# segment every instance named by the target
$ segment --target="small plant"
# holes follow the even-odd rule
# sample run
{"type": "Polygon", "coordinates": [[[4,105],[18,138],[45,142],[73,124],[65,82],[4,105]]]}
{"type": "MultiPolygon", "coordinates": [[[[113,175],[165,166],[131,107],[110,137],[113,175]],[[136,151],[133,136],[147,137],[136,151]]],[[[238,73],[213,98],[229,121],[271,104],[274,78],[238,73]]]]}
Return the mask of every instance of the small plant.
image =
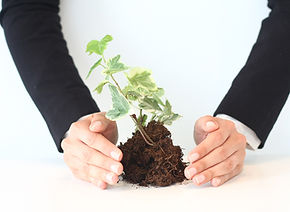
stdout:
{"type": "Polygon", "coordinates": [[[106,117],[111,120],[117,120],[129,114],[139,131],[148,145],[155,145],[150,136],[145,132],[144,128],[149,120],[149,122],[154,120],[162,123],[166,125],[172,125],[170,124],[181,116],[172,111],[171,105],[167,99],[163,102],[162,98],[164,95],[164,89],[157,86],[152,76],[152,72],[148,69],[139,67],[130,67],[121,62],[120,61],[120,55],[107,59],[105,58],[104,53],[108,43],[113,40],[112,36],[107,35],[100,40],[93,40],[88,43],[86,51],[90,54],[94,53],[98,56],[97,60],[90,69],[87,76],[87,79],[95,69],[99,67],[103,68],[102,73],[104,76],[104,80],[93,90],[101,93],[105,85],[108,85],[111,93],[113,106],[111,110],[106,113],[106,117]],[[119,72],[123,73],[127,80],[127,85],[123,88],[121,88],[114,75],[119,72]],[[138,111],[138,117],[135,113],[130,114],[133,108],[138,111]],[[143,112],[147,112],[147,114],[143,112]]]}
{"type": "Polygon", "coordinates": [[[112,108],[106,113],[106,117],[111,120],[117,120],[127,115],[131,117],[136,126],[136,130],[133,134],[132,138],[128,138],[127,142],[118,146],[123,153],[122,162],[124,169],[123,179],[133,184],[137,183],[142,186],[154,185],[155,186],[167,186],[177,182],[181,182],[185,179],[184,172],[185,164],[182,160],[183,153],[180,147],[173,145],[170,131],[163,125],[170,125],[181,116],[172,111],[171,105],[167,99],[164,100],[164,89],[157,86],[152,76],[152,72],[146,68],[136,67],[129,67],[120,61],[120,55],[107,59],[104,57],[104,52],[108,44],[112,39],[111,35],[107,35],[100,40],[93,40],[88,43],[86,51],[90,54],[97,54],[97,60],[90,69],[88,73],[87,78],[91,75],[92,72],[98,68],[102,68],[102,73],[105,79],[93,90],[101,93],[105,85],[108,85],[112,98],[112,108]],[[116,79],[118,73],[123,74],[126,80],[127,84],[122,88],[116,79]]]}

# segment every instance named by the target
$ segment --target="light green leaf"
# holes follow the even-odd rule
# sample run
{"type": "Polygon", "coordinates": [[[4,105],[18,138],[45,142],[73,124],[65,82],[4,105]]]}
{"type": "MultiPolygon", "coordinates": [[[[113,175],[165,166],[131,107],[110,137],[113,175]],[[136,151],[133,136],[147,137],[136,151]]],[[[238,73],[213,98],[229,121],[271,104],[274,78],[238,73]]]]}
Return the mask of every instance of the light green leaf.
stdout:
{"type": "Polygon", "coordinates": [[[154,94],[159,97],[162,97],[165,93],[164,89],[162,88],[158,88],[158,89],[154,94]]]}
{"type": "Polygon", "coordinates": [[[151,76],[151,71],[147,69],[138,67],[133,67],[126,76],[132,86],[136,89],[141,88],[151,91],[157,91],[158,89],[155,83],[153,78],[151,76]]]}
{"type": "Polygon", "coordinates": [[[164,94],[165,93],[163,88],[158,88],[158,90],[152,94],[152,96],[158,103],[159,104],[163,106],[165,106],[165,105],[161,99],[160,96],[161,98],[164,94]]]}
{"type": "Polygon", "coordinates": [[[166,125],[171,125],[173,121],[174,121],[181,117],[180,115],[176,114],[172,113],[174,114],[161,116],[160,117],[159,121],[165,124],[166,125]]]}
{"type": "Polygon", "coordinates": [[[128,69],[130,67],[128,67],[122,63],[120,61],[119,63],[120,57],[120,55],[115,56],[114,58],[110,58],[107,63],[108,68],[102,71],[102,73],[107,74],[105,75],[109,75],[117,73],[128,69]]]}
{"type": "Polygon", "coordinates": [[[113,40],[112,36],[110,35],[106,35],[106,36],[102,38],[101,42],[106,43],[107,43],[113,40]]]}
{"type": "Polygon", "coordinates": [[[111,120],[116,120],[128,114],[130,109],[130,106],[128,102],[125,98],[125,97],[120,94],[116,87],[110,84],[109,87],[111,94],[112,98],[113,108],[106,113],[106,117],[111,120]]]}
{"type": "Polygon", "coordinates": [[[100,83],[99,84],[94,90],[95,92],[96,90],[99,95],[102,91],[105,84],[106,86],[107,83],[111,83],[107,80],[105,80],[100,83]]]}
{"type": "Polygon", "coordinates": [[[167,99],[163,110],[161,114],[158,118],[158,122],[159,121],[167,125],[171,125],[173,121],[174,121],[181,117],[179,114],[176,114],[172,112],[172,107],[168,100],[167,99]]]}
{"type": "Polygon", "coordinates": [[[86,77],[87,80],[88,78],[91,74],[94,69],[99,66],[102,60],[102,58],[100,59],[91,67],[89,72],[87,76],[86,77]]]}
{"type": "Polygon", "coordinates": [[[95,53],[99,55],[103,55],[104,50],[106,49],[108,41],[109,42],[113,40],[112,36],[108,35],[105,36],[105,37],[100,40],[102,41],[94,40],[90,41],[87,45],[86,53],[87,51],[90,54],[95,53]]]}
{"type": "Polygon", "coordinates": [[[143,115],[142,124],[141,122],[142,126],[146,126],[146,122],[148,118],[149,117],[145,114],[143,115]]]}
{"type": "Polygon", "coordinates": [[[140,108],[148,111],[149,112],[155,112],[156,110],[158,111],[162,111],[162,110],[158,104],[158,103],[155,99],[146,97],[142,99],[141,98],[139,106],[140,108]]]}
{"type": "Polygon", "coordinates": [[[163,112],[165,113],[163,114],[170,115],[172,112],[172,107],[168,100],[166,100],[166,101],[163,112]]]}

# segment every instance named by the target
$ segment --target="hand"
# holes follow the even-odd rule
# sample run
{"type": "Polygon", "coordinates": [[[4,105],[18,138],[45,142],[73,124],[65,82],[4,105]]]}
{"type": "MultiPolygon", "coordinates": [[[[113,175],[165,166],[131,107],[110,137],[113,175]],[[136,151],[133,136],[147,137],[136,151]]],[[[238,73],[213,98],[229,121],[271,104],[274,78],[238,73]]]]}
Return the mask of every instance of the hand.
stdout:
{"type": "Polygon", "coordinates": [[[114,184],[118,182],[118,177],[123,171],[123,167],[120,162],[122,158],[122,153],[120,149],[115,146],[118,138],[118,132],[116,123],[107,119],[104,112],[98,112],[90,115],[82,120],[72,123],[69,129],[67,137],[62,141],[61,146],[64,152],[64,160],[74,175],[78,178],[92,183],[103,189],[107,188],[107,184],[114,184]]]}
{"type": "Polygon", "coordinates": [[[194,138],[197,145],[189,154],[188,157],[190,164],[184,171],[186,177],[192,180],[195,185],[201,185],[211,181],[212,186],[217,186],[221,185],[241,172],[243,167],[244,160],[246,153],[245,149],[246,147],[246,139],[244,135],[238,133],[233,122],[223,119],[210,116],[205,116],[196,121],[194,132],[194,138]]]}

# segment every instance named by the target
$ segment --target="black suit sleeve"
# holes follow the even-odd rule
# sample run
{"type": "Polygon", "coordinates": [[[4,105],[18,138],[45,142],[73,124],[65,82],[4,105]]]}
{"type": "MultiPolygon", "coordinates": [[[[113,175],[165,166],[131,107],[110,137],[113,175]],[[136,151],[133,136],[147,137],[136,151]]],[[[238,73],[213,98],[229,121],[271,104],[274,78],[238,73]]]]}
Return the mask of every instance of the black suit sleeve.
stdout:
{"type": "Polygon", "coordinates": [[[268,18],[264,20],[257,40],[245,65],[234,80],[231,87],[214,114],[226,114],[235,118],[254,130],[261,141],[259,148],[263,148],[266,140],[271,130],[277,119],[280,112],[288,97],[290,89],[290,0],[274,0],[269,2],[269,6],[272,10],[268,18]]]}
{"type": "Polygon", "coordinates": [[[62,152],[60,144],[62,139],[72,122],[77,120],[84,115],[99,111],[98,107],[92,98],[90,92],[81,79],[72,59],[69,55],[67,47],[61,29],[59,13],[59,0],[2,0],[2,9],[0,19],[4,31],[8,46],[20,75],[26,88],[45,120],[59,151],[62,152]]]}

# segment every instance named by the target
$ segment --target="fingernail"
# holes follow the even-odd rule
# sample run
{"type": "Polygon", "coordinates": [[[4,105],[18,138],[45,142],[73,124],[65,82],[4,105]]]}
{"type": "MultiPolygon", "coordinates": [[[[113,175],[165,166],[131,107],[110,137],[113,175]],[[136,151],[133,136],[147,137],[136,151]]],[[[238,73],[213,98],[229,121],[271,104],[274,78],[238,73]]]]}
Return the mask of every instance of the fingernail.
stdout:
{"type": "Polygon", "coordinates": [[[205,179],[205,176],[203,175],[196,175],[198,176],[194,177],[195,182],[198,184],[202,183],[205,179]]]}
{"type": "Polygon", "coordinates": [[[189,168],[187,168],[186,170],[186,174],[185,172],[187,178],[190,179],[197,173],[197,170],[193,167],[189,168]]]}
{"type": "Polygon", "coordinates": [[[206,124],[206,129],[208,130],[212,130],[216,128],[217,126],[214,122],[210,121],[209,120],[206,124]]]}
{"type": "Polygon", "coordinates": [[[112,158],[113,158],[118,161],[120,160],[121,154],[120,152],[116,151],[112,151],[111,154],[112,158]]]}
{"type": "Polygon", "coordinates": [[[100,121],[94,121],[96,122],[92,123],[91,128],[92,130],[96,130],[98,127],[102,125],[102,122],[100,121]]]}
{"type": "Polygon", "coordinates": [[[190,157],[188,158],[191,163],[195,161],[199,158],[199,154],[198,153],[194,153],[188,156],[190,157]]]}
{"type": "Polygon", "coordinates": [[[115,164],[111,166],[111,170],[115,173],[119,175],[121,171],[120,169],[122,168],[118,165],[115,164]]]}
{"type": "Polygon", "coordinates": [[[115,179],[115,174],[113,173],[108,173],[106,176],[106,180],[107,178],[108,182],[113,184],[114,182],[115,184],[115,180],[114,177],[115,179]]]}
{"type": "Polygon", "coordinates": [[[215,186],[215,187],[220,185],[221,181],[219,178],[214,178],[212,181],[212,185],[215,186]]]}

